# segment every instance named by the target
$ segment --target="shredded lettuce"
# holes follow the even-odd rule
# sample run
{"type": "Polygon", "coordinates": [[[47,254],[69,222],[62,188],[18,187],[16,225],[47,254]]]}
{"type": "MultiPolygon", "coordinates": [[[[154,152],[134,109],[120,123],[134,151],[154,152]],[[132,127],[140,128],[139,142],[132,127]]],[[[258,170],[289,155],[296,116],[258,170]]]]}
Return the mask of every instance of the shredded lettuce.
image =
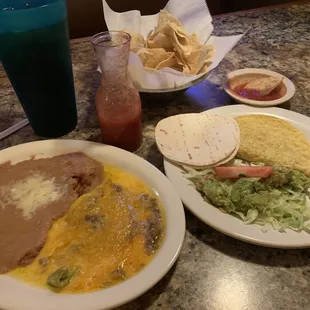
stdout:
{"type": "Polygon", "coordinates": [[[185,172],[184,175],[184,177],[189,179],[195,177],[204,176],[210,174],[214,174],[214,172],[212,168],[208,169],[200,170],[196,170],[193,168],[186,166],[182,166],[185,172]]]}
{"type": "MultiPolygon", "coordinates": [[[[310,179],[301,172],[282,167],[274,167],[274,171],[272,175],[266,179],[252,178],[241,177],[236,181],[217,179],[212,169],[207,169],[199,171],[191,168],[184,168],[186,171],[184,175],[186,178],[192,181],[196,188],[208,202],[227,213],[235,216],[242,220],[245,224],[257,224],[264,227],[263,231],[267,231],[269,226],[281,232],[291,229],[295,231],[305,231],[310,233],[310,202],[309,196],[310,192],[310,179]]],[[[235,158],[233,165],[238,166],[262,166],[262,163],[249,163],[235,158]]]]}

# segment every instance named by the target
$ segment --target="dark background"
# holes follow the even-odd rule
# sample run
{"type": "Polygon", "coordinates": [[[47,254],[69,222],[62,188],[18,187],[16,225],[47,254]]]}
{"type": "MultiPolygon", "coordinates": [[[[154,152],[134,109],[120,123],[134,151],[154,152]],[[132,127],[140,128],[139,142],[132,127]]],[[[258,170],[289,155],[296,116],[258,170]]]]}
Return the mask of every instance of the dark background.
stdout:
{"type": "MultiPolygon", "coordinates": [[[[89,36],[101,31],[106,30],[106,26],[104,21],[103,14],[102,4],[101,0],[67,0],[68,9],[69,25],[71,38],[75,38],[89,36]]],[[[266,6],[282,4],[290,2],[290,0],[206,0],[212,16],[215,15],[244,10],[253,9],[266,6]]],[[[107,2],[114,11],[122,12],[135,9],[140,10],[144,14],[154,14],[164,7],[168,0],[107,0],[107,2]]],[[[187,2],[192,0],[183,0],[187,2]]],[[[302,3],[307,1],[298,1],[302,3]]]]}

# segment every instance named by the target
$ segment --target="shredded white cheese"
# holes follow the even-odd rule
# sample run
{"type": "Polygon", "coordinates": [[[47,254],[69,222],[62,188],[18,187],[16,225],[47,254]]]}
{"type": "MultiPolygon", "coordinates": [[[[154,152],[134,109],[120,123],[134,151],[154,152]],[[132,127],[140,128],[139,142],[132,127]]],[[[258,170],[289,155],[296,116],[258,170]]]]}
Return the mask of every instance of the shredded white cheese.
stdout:
{"type": "Polygon", "coordinates": [[[66,194],[69,186],[61,184],[61,185],[55,183],[55,178],[46,178],[43,174],[37,173],[33,175],[21,180],[14,182],[10,182],[10,184],[4,186],[0,186],[0,205],[4,208],[10,205],[15,205],[17,208],[22,210],[23,215],[26,219],[30,219],[34,214],[36,210],[40,208],[58,200],[66,194]]]}

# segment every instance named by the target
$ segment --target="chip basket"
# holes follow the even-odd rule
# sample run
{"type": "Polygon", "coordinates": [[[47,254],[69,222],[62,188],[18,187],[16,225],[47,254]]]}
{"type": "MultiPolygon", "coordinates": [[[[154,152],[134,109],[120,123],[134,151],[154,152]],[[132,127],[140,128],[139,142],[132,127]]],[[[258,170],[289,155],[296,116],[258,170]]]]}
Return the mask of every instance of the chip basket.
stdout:
{"type": "Polygon", "coordinates": [[[193,86],[196,85],[206,79],[210,73],[210,71],[205,74],[194,80],[189,83],[174,88],[154,89],[138,89],[140,96],[143,101],[153,101],[151,102],[159,101],[163,101],[167,102],[172,101],[176,99],[181,95],[188,89],[193,86]]]}

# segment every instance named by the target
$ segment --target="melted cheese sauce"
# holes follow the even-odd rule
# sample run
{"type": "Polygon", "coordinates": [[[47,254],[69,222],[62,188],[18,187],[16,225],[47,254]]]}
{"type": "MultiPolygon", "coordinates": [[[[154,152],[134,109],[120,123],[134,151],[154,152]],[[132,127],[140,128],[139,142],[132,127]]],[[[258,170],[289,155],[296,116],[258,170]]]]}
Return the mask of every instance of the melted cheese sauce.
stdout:
{"type": "Polygon", "coordinates": [[[137,178],[115,167],[105,165],[105,181],[90,193],[82,196],[74,202],[65,216],[56,221],[50,230],[44,247],[33,263],[26,267],[18,268],[9,274],[36,285],[43,286],[47,285],[49,277],[60,268],[67,268],[72,276],[68,284],[62,288],[53,288],[56,292],[71,293],[89,292],[114,285],[134,275],[150,262],[161,244],[165,229],[164,219],[161,205],[153,191],[137,178]]]}

